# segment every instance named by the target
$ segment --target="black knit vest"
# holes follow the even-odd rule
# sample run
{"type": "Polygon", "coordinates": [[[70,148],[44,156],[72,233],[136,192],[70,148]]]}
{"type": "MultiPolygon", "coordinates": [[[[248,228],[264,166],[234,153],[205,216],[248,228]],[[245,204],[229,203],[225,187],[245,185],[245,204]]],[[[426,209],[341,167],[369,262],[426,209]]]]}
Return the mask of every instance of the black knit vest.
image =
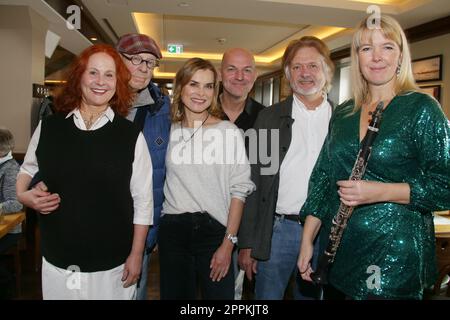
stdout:
{"type": "Polygon", "coordinates": [[[42,254],[49,263],[64,269],[73,265],[78,266],[81,272],[92,272],[108,270],[116,267],[125,262],[131,250],[133,234],[133,202],[130,191],[130,183],[136,142],[139,132],[132,123],[116,114],[113,121],[99,129],[91,131],[84,131],[77,128],[72,117],[66,118],[61,114],[55,114],[43,120],[39,142],[36,152],[40,173],[50,192],[59,194],[61,199],[59,209],[47,215],[40,214],[42,254]]]}

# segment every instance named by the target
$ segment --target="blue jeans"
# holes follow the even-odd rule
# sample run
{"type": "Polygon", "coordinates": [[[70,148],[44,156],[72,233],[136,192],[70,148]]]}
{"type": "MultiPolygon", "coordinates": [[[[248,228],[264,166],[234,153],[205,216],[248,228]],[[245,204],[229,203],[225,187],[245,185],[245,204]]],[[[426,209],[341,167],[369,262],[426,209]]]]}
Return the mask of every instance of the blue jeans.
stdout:
{"type": "MultiPolygon", "coordinates": [[[[275,217],[272,236],[270,258],[266,261],[258,261],[257,268],[257,273],[255,277],[255,300],[283,300],[291,276],[294,275],[295,281],[293,296],[294,300],[309,300],[317,298],[318,294],[317,289],[313,284],[302,280],[298,272],[297,262],[299,255],[300,244],[303,230],[303,226],[295,221],[285,219],[282,217],[275,217]]],[[[317,261],[318,251],[318,242],[317,240],[314,248],[313,265],[313,269],[317,261]]]]}

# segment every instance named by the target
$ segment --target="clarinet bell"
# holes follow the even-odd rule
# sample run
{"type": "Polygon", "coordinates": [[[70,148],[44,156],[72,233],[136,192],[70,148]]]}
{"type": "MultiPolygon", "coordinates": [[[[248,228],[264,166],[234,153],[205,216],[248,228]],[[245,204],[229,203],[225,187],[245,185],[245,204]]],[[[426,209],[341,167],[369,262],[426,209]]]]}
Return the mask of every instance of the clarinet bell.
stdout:
{"type": "Polygon", "coordinates": [[[330,264],[330,257],[325,254],[323,254],[320,258],[318,262],[318,267],[317,265],[316,271],[311,274],[311,278],[316,285],[324,285],[328,284],[328,272],[330,264]]]}

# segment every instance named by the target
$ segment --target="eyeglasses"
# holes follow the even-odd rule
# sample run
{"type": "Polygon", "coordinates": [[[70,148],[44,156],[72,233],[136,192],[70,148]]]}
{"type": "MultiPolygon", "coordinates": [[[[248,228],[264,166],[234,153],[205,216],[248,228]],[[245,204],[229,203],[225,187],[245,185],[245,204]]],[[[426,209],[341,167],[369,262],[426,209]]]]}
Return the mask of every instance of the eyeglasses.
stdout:
{"type": "Polygon", "coordinates": [[[131,62],[134,65],[141,65],[144,61],[149,69],[154,69],[154,68],[159,66],[160,62],[159,60],[153,60],[155,59],[147,60],[143,59],[142,57],[138,55],[134,55],[130,57],[126,56],[125,54],[121,53],[121,55],[131,62]]]}

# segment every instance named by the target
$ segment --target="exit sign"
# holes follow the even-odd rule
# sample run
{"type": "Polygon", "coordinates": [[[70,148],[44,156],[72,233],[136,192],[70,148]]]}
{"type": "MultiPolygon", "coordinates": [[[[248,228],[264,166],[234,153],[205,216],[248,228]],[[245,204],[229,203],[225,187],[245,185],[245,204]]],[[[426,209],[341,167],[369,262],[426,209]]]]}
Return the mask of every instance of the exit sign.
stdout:
{"type": "Polygon", "coordinates": [[[169,53],[178,54],[184,53],[183,52],[183,45],[181,44],[168,44],[168,49],[167,49],[169,53]]]}

